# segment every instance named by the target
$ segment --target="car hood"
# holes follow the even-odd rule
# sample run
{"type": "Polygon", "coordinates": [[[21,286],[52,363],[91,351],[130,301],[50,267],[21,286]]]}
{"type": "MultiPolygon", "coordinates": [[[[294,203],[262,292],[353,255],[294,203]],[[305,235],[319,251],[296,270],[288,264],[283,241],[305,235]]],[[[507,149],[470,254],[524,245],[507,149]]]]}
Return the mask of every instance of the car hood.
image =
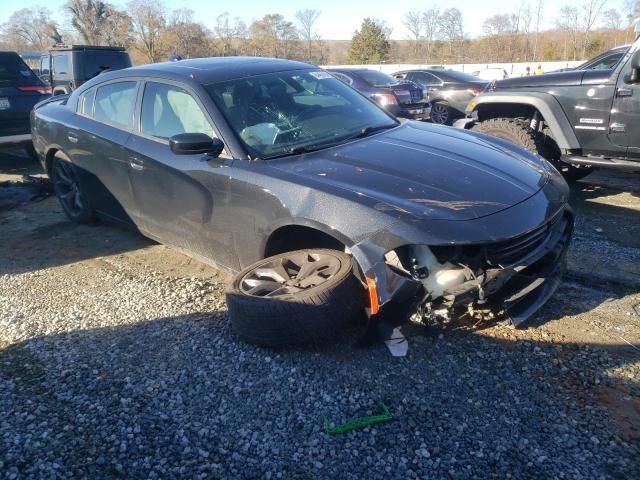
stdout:
{"type": "Polygon", "coordinates": [[[380,211],[386,211],[399,216],[408,214],[422,219],[439,220],[469,220],[492,214],[524,201],[539,191],[547,181],[549,173],[544,163],[525,151],[499,140],[457,129],[415,122],[407,122],[400,126],[367,138],[319,151],[273,161],[272,166],[286,174],[302,177],[296,182],[310,184],[315,188],[339,195],[351,197],[380,211]]]}
{"type": "Polygon", "coordinates": [[[536,75],[517,77],[501,80],[495,82],[495,89],[533,87],[558,86],[568,86],[581,84],[584,71],[567,71],[563,72],[549,73],[541,75],[536,75]]]}

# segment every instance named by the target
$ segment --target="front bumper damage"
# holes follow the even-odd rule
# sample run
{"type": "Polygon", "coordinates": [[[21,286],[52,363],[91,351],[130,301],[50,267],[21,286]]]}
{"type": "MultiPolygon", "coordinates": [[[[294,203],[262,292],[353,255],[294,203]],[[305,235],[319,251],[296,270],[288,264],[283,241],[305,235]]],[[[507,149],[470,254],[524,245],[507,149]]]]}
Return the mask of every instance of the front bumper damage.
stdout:
{"type": "MultiPolygon", "coordinates": [[[[363,271],[365,277],[375,279],[380,310],[375,319],[392,327],[402,324],[418,311],[428,316],[445,318],[457,311],[489,308],[503,312],[506,321],[516,327],[520,326],[542,307],[558,287],[565,269],[565,256],[570,243],[574,221],[572,212],[566,206],[557,212],[533,233],[518,236],[506,242],[487,243],[484,253],[487,257],[486,266],[465,281],[447,289],[434,299],[426,289],[424,280],[396,269],[382,259],[363,271]],[[507,252],[519,247],[528,238],[535,238],[535,244],[529,245],[522,255],[507,263],[492,262],[491,253],[495,253],[495,245],[507,252]]],[[[382,249],[379,245],[364,242],[356,246],[356,254],[379,255],[382,249]]]]}

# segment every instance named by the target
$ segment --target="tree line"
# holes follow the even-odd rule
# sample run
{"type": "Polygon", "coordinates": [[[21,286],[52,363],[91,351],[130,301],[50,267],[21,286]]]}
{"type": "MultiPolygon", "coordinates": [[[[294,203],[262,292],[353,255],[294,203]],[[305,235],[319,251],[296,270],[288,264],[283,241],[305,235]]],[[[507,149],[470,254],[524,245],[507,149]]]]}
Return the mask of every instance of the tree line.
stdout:
{"type": "Polygon", "coordinates": [[[185,8],[170,10],[159,0],[131,0],[122,8],[103,0],[69,0],[63,7],[70,28],[64,29],[55,21],[47,8],[39,6],[17,10],[0,28],[0,48],[21,51],[46,51],[55,43],[77,43],[99,45],[120,45],[129,49],[136,64],[163,61],[173,54],[186,58],[211,56],[246,55],[292,58],[320,64],[430,63],[435,64],[527,62],[586,58],[607,48],[630,41],[634,38],[632,20],[640,15],[640,0],[627,0],[622,9],[609,8],[609,0],[577,0],[554,11],[553,28],[544,30],[549,14],[547,0],[524,0],[515,11],[495,14],[487,18],[482,25],[482,35],[471,39],[466,31],[463,12],[454,7],[441,9],[437,6],[406,12],[402,18],[404,40],[391,40],[393,30],[386,22],[366,17],[350,41],[324,40],[315,28],[322,11],[314,9],[298,10],[291,20],[278,13],[269,14],[248,24],[228,13],[220,13],[207,27],[195,18],[192,10],[185,8]]]}

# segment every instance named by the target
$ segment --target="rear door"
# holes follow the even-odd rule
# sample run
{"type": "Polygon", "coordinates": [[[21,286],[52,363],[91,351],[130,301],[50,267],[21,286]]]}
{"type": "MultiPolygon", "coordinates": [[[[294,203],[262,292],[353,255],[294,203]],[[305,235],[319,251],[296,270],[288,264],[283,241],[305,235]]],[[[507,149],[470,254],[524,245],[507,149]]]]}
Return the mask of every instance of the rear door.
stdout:
{"type": "Polygon", "coordinates": [[[140,208],[145,233],[156,239],[229,268],[237,268],[237,258],[233,247],[231,223],[227,220],[229,211],[229,170],[232,160],[224,155],[217,159],[211,159],[206,155],[175,155],[169,147],[169,137],[182,133],[203,133],[212,137],[218,136],[211,119],[197,93],[189,87],[178,82],[162,81],[149,81],[145,84],[139,108],[139,131],[128,140],[127,147],[131,169],[130,173],[137,203],[140,208]]]}
{"type": "Polygon", "coordinates": [[[22,136],[28,140],[30,132],[29,114],[34,105],[44,98],[48,89],[40,79],[31,70],[15,52],[0,52],[0,137],[15,137],[18,142],[22,136]]]}
{"type": "Polygon", "coordinates": [[[83,185],[90,194],[95,207],[101,214],[130,225],[139,225],[139,212],[133,196],[129,175],[129,158],[125,146],[134,124],[134,111],[139,83],[134,80],[121,80],[104,83],[86,91],[80,97],[76,114],[77,120],[68,131],[68,145],[65,151],[71,156],[73,163],[79,167],[83,185]]]}

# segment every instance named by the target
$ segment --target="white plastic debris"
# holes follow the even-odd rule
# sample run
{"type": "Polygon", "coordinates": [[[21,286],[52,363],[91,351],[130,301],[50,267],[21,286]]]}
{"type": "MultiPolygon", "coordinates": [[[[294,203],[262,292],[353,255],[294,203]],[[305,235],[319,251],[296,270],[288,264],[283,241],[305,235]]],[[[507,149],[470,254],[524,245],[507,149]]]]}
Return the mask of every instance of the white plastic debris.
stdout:
{"type": "Polygon", "coordinates": [[[408,349],[408,342],[406,338],[402,333],[399,326],[392,331],[391,336],[388,340],[385,340],[385,344],[389,350],[392,356],[397,357],[403,357],[407,355],[408,349]]]}

